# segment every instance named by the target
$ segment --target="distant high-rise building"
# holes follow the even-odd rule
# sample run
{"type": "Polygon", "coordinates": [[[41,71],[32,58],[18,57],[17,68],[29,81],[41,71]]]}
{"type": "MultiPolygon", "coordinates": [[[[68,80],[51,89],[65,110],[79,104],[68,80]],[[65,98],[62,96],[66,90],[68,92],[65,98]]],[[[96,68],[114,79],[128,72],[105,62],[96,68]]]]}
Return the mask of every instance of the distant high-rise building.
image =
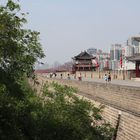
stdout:
{"type": "Polygon", "coordinates": [[[87,49],[87,52],[91,55],[96,55],[97,53],[97,49],[95,48],[91,48],[87,49]]]}
{"type": "MultiPolygon", "coordinates": [[[[140,36],[132,36],[134,37],[130,37],[127,42],[127,46],[135,47],[134,48],[134,54],[140,53],[140,36]]],[[[133,50],[132,49],[132,51],[133,51],[133,50]]]]}
{"type": "Polygon", "coordinates": [[[135,55],[134,54],[134,46],[125,46],[125,56],[127,57],[135,55]]]}
{"type": "Polygon", "coordinates": [[[102,54],[103,52],[100,48],[97,52],[98,54],[102,54]]]}
{"type": "Polygon", "coordinates": [[[110,59],[113,60],[120,60],[120,58],[122,55],[122,45],[120,44],[114,44],[111,46],[110,53],[110,59]]]}
{"type": "Polygon", "coordinates": [[[110,52],[110,56],[111,64],[110,62],[112,70],[117,70],[120,66],[119,62],[120,64],[120,60],[124,52],[124,50],[121,44],[113,44],[112,46],[111,44],[110,52]]]}

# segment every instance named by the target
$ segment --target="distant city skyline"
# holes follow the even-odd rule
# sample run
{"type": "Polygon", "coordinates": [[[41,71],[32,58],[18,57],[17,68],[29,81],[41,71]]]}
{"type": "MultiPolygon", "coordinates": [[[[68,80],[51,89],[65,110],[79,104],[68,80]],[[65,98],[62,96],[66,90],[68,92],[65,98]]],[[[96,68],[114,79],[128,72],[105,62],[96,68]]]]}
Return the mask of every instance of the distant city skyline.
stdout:
{"type": "MultiPolygon", "coordinates": [[[[25,26],[28,28],[39,31],[41,33],[40,37],[43,49],[47,57],[42,61],[46,63],[52,64],[56,61],[63,63],[71,60],[72,57],[83,51],[93,47],[93,48],[102,49],[108,53],[111,45],[117,43],[121,44],[125,43],[127,39],[131,36],[137,35],[140,31],[140,20],[139,16],[140,10],[140,0],[119,0],[115,1],[109,0],[104,1],[102,0],[59,0],[42,0],[38,1],[32,0],[20,0],[21,6],[24,12],[29,12],[29,15],[27,17],[29,23],[25,26]]],[[[2,0],[2,2],[6,2],[6,0],[2,0]]]]}

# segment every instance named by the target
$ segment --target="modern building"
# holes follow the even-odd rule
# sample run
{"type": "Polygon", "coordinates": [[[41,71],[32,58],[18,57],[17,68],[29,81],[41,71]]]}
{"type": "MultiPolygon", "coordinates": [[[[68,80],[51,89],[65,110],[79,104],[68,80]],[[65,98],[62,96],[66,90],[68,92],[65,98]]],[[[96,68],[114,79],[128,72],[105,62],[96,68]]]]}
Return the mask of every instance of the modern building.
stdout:
{"type": "Polygon", "coordinates": [[[128,70],[131,71],[135,70],[135,62],[131,61],[130,62],[128,57],[125,61],[123,66],[124,70],[128,70]]]}
{"type": "Polygon", "coordinates": [[[140,35],[138,36],[134,36],[129,38],[127,42],[127,46],[135,47],[134,48],[134,54],[136,54],[140,53],[140,35]]]}
{"type": "Polygon", "coordinates": [[[110,54],[111,68],[113,70],[118,70],[120,67],[120,58],[121,60],[123,56],[122,56],[124,52],[123,48],[121,44],[112,44],[110,50],[110,54]]]}
{"type": "Polygon", "coordinates": [[[125,56],[127,57],[134,56],[135,52],[134,46],[127,45],[126,47],[125,45],[125,56]]]}
{"type": "Polygon", "coordinates": [[[122,55],[122,45],[120,44],[113,44],[110,49],[110,59],[113,60],[120,60],[120,58],[122,55]]]}
{"type": "Polygon", "coordinates": [[[136,61],[130,61],[131,59],[129,58],[135,58],[137,55],[138,54],[140,53],[140,36],[134,36],[130,37],[127,41],[125,48],[125,53],[124,57],[125,55],[124,59],[125,57],[125,62],[123,64],[123,69],[127,70],[128,71],[134,71],[136,69],[135,62],[136,61]]]}
{"type": "Polygon", "coordinates": [[[99,67],[101,71],[104,70],[109,70],[110,69],[109,64],[110,54],[108,53],[102,52],[98,52],[96,56],[96,57],[98,61],[100,66],[99,67]]]}
{"type": "Polygon", "coordinates": [[[96,55],[97,53],[97,49],[95,48],[91,48],[87,49],[87,52],[91,55],[96,55]]]}

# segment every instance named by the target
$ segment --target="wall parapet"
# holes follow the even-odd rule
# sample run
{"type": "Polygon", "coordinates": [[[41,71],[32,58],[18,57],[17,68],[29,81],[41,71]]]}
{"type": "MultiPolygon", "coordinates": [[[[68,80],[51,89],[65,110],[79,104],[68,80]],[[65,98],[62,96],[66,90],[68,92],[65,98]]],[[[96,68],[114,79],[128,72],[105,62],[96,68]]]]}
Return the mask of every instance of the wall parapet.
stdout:
{"type": "Polygon", "coordinates": [[[140,117],[140,89],[139,87],[123,86],[119,85],[107,84],[95,82],[79,81],[72,80],[56,79],[46,79],[50,81],[55,81],[60,83],[78,88],[79,92],[79,94],[84,96],[90,99],[101,102],[101,103],[106,104],[115,108],[132,114],[136,116],[140,117]]]}

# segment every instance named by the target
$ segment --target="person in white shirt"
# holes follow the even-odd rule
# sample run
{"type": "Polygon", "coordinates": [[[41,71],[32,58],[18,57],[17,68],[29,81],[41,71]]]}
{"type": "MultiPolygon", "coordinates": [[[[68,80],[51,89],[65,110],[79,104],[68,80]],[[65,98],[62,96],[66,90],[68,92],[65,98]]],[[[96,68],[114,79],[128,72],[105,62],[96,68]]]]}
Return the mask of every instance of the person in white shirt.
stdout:
{"type": "Polygon", "coordinates": [[[108,77],[106,73],[104,76],[104,79],[107,85],[108,77]]]}

